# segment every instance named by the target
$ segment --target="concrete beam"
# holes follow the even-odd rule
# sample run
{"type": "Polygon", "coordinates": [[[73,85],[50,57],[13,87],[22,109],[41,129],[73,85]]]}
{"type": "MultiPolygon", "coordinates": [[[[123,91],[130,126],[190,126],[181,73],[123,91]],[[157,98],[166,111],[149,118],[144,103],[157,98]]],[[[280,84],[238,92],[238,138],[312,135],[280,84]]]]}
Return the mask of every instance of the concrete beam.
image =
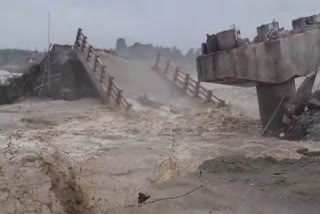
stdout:
{"type": "Polygon", "coordinates": [[[216,83],[229,84],[253,82],[273,84],[278,84],[286,82],[294,77],[303,76],[311,72],[320,62],[320,29],[294,35],[274,41],[250,45],[201,56],[200,55],[197,59],[198,80],[204,82],[211,82],[216,83]]]}

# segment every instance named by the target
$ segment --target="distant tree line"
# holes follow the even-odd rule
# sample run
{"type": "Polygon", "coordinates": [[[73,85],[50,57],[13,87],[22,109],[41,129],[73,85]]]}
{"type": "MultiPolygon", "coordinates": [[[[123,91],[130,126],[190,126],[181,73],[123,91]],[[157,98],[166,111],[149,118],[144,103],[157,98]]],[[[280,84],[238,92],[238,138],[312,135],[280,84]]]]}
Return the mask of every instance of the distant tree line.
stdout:
{"type": "Polygon", "coordinates": [[[1,49],[0,52],[0,66],[7,65],[26,65],[27,59],[32,53],[32,51],[15,49],[1,49]]]}
{"type": "Polygon", "coordinates": [[[195,60],[201,53],[200,47],[199,49],[195,49],[193,48],[188,51],[186,55],[182,54],[181,50],[175,47],[169,48],[170,47],[165,47],[159,46],[161,47],[154,46],[151,44],[144,44],[137,42],[135,43],[131,46],[127,46],[126,41],[125,39],[121,38],[120,37],[117,41],[116,46],[116,51],[122,56],[126,58],[136,58],[147,59],[154,58],[159,54],[160,54],[167,58],[171,60],[180,60],[184,59],[189,60],[195,60]]]}

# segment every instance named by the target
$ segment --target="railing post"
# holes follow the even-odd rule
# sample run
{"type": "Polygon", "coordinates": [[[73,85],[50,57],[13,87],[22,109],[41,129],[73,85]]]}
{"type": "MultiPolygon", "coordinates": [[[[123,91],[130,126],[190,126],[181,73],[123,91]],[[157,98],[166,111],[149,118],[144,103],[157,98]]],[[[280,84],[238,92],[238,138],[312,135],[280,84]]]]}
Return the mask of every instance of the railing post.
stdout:
{"type": "Polygon", "coordinates": [[[173,81],[175,81],[176,82],[178,78],[179,70],[180,72],[180,67],[177,67],[174,74],[173,81]]]}
{"type": "Polygon", "coordinates": [[[100,83],[102,83],[106,73],[106,67],[107,66],[103,65],[102,66],[101,72],[100,83]]]}
{"type": "Polygon", "coordinates": [[[132,104],[128,103],[130,104],[127,104],[126,108],[126,112],[127,111],[131,110],[129,109],[132,108],[132,104]]]}
{"type": "Polygon", "coordinates": [[[108,86],[107,93],[107,97],[110,97],[112,88],[113,80],[115,78],[110,76],[108,86]]]}
{"type": "Polygon", "coordinates": [[[156,62],[153,68],[156,72],[157,71],[159,70],[159,64],[161,55],[159,53],[157,56],[156,62]]]}
{"type": "Polygon", "coordinates": [[[187,91],[189,82],[190,80],[190,74],[186,74],[184,82],[184,87],[183,87],[185,91],[187,91]]]}
{"type": "Polygon", "coordinates": [[[210,90],[207,91],[206,101],[204,102],[208,103],[211,102],[212,98],[212,93],[214,93],[210,90]]]}
{"type": "Polygon", "coordinates": [[[77,34],[75,44],[76,45],[78,46],[78,42],[80,37],[82,34],[82,30],[83,29],[79,28],[77,34]]]}
{"type": "Polygon", "coordinates": [[[98,63],[99,55],[95,55],[95,59],[93,71],[96,72],[97,71],[97,67],[98,63]]]}
{"type": "Polygon", "coordinates": [[[194,95],[196,97],[198,97],[199,93],[200,86],[200,82],[196,82],[195,84],[195,88],[194,95]]]}
{"type": "Polygon", "coordinates": [[[116,106],[120,105],[121,98],[122,94],[122,90],[118,89],[117,97],[116,100],[116,104],[115,102],[116,106]]]}
{"type": "Polygon", "coordinates": [[[167,73],[169,70],[170,64],[170,60],[167,60],[166,64],[166,68],[165,69],[164,74],[168,74],[167,73]]]}
{"type": "Polygon", "coordinates": [[[89,48],[87,59],[87,61],[89,61],[91,52],[92,52],[93,46],[90,45],[89,48]]]}
{"type": "Polygon", "coordinates": [[[84,52],[85,47],[87,43],[87,38],[85,35],[84,37],[82,46],[81,51],[84,52]]]}

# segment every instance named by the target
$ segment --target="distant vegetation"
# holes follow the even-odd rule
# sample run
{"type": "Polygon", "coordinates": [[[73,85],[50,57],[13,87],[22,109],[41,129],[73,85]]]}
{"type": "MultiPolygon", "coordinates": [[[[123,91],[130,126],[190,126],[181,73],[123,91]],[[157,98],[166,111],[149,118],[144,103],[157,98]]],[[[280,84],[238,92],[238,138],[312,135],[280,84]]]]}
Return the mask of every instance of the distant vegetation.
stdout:
{"type": "Polygon", "coordinates": [[[0,49],[0,70],[3,70],[8,71],[12,73],[21,73],[25,72],[28,67],[27,60],[32,54],[33,53],[32,51],[15,49],[0,49]]]}
{"type": "Polygon", "coordinates": [[[27,59],[32,53],[32,51],[15,49],[0,49],[0,66],[9,65],[13,65],[22,66],[26,65],[27,61],[27,59]]]}
{"type": "Polygon", "coordinates": [[[125,39],[121,38],[119,38],[116,43],[116,51],[122,56],[126,58],[151,59],[149,58],[153,59],[159,54],[171,60],[188,60],[195,61],[196,57],[202,54],[200,49],[193,49],[193,48],[188,51],[186,55],[182,54],[181,50],[175,47],[170,48],[168,47],[161,47],[163,46],[158,47],[151,44],[144,44],[137,42],[135,43],[131,46],[127,46],[126,41],[125,39]]]}

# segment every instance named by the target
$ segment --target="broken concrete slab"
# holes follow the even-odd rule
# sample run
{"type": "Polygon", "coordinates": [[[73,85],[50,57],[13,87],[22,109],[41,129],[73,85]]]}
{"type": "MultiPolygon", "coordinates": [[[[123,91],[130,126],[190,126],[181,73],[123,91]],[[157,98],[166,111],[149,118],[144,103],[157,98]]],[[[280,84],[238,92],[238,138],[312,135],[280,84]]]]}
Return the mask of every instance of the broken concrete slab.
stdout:
{"type": "Polygon", "coordinates": [[[52,80],[56,79],[57,81],[52,82],[51,87],[49,92],[47,82],[49,81],[48,77],[43,77],[45,70],[45,65],[48,59],[47,55],[39,64],[33,66],[21,76],[11,78],[7,80],[8,84],[0,84],[0,104],[11,104],[20,97],[34,95],[38,95],[38,89],[42,88],[41,96],[48,96],[57,99],[62,99],[73,100],[88,97],[95,97],[96,93],[88,80],[88,78],[80,61],[75,56],[75,54],[71,54],[73,51],[71,46],[54,44],[50,52],[50,59],[51,65],[50,69],[52,80]],[[73,92],[68,94],[68,96],[60,90],[64,88],[68,88],[73,92]]]}
{"type": "Polygon", "coordinates": [[[301,85],[297,90],[296,96],[294,102],[295,104],[296,102],[297,107],[296,107],[298,110],[303,108],[308,105],[310,98],[312,95],[312,91],[317,75],[317,68],[316,71],[307,76],[301,85]]]}
{"type": "Polygon", "coordinates": [[[311,109],[316,109],[320,110],[320,100],[319,100],[316,98],[312,98],[309,103],[308,108],[311,109]]]}
{"type": "Polygon", "coordinates": [[[217,34],[217,39],[219,50],[226,50],[233,49],[237,47],[237,37],[235,28],[230,30],[224,31],[217,34]]]}
{"type": "Polygon", "coordinates": [[[217,35],[214,34],[212,35],[207,34],[207,39],[206,44],[207,50],[207,54],[212,53],[219,51],[219,48],[217,35]]]}

